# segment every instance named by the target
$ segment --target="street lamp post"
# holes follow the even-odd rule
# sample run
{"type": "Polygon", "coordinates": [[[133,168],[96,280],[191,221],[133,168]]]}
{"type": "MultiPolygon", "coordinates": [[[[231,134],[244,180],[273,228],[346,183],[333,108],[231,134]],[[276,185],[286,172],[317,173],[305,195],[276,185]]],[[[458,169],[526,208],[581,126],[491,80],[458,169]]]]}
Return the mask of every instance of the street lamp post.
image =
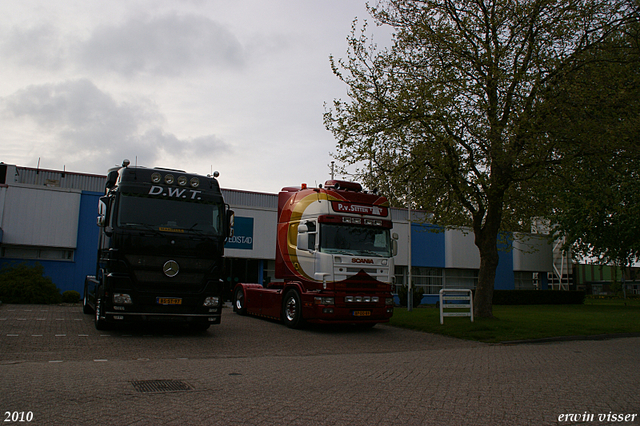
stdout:
{"type": "Polygon", "coordinates": [[[411,206],[412,202],[411,195],[411,188],[409,183],[408,188],[408,250],[408,282],[407,303],[407,307],[408,311],[413,311],[413,298],[412,271],[412,213],[411,206]]]}

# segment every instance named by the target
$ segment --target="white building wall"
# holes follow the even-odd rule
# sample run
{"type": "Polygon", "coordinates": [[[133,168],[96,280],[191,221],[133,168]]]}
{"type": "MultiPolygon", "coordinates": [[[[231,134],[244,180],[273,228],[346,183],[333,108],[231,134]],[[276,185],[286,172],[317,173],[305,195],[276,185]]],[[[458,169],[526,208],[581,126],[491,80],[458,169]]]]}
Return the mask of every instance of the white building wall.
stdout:
{"type": "Polygon", "coordinates": [[[553,252],[551,244],[549,240],[543,236],[532,234],[514,234],[513,249],[513,271],[553,272],[553,252]]]}
{"type": "Polygon", "coordinates": [[[6,197],[6,195],[8,188],[6,185],[0,185],[0,229],[2,229],[3,218],[4,214],[4,209],[6,197]]]}
{"type": "Polygon", "coordinates": [[[4,198],[2,220],[0,225],[3,230],[3,244],[66,248],[75,248],[77,243],[78,222],[81,190],[46,188],[41,188],[14,184],[4,190],[4,198]]]}
{"type": "Polygon", "coordinates": [[[265,259],[275,259],[276,234],[277,222],[277,212],[274,210],[242,208],[231,205],[231,209],[234,211],[236,218],[241,217],[248,217],[253,218],[253,245],[252,250],[225,248],[225,257],[238,258],[265,259]]]}
{"type": "Polygon", "coordinates": [[[398,245],[398,252],[394,259],[395,266],[408,266],[409,236],[409,226],[408,222],[393,222],[392,235],[397,233],[398,237],[397,243],[398,245]]]}
{"type": "Polygon", "coordinates": [[[480,257],[478,249],[474,242],[474,234],[470,229],[462,230],[445,230],[445,250],[446,268],[465,269],[478,269],[480,266],[480,257]]]}

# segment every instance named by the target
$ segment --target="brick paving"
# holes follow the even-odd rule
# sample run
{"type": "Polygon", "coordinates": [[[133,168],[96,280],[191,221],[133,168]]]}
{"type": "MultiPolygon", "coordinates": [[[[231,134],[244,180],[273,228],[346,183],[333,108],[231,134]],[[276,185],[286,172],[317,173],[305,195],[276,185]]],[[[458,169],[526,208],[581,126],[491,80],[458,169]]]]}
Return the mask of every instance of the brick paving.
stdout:
{"type": "Polygon", "coordinates": [[[24,423],[43,425],[448,425],[499,425],[640,424],[636,415],[633,422],[598,421],[598,415],[640,414],[640,338],[511,345],[482,344],[379,325],[371,330],[314,327],[306,330],[291,330],[275,322],[234,315],[229,308],[224,310],[222,324],[211,327],[207,333],[193,333],[177,327],[131,327],[97,332],[90,316],[83,315],[79,306],[49,306],[0,305],[0,410],[4,420],[11,420],[10,413],[33,412],[33,421],[24,423]],[[147,381],[170,381],[185,390],[140,392],[134,384],[147,381]],[[570,421],[557,421],[562,414],[582,415],[570,421]]]}

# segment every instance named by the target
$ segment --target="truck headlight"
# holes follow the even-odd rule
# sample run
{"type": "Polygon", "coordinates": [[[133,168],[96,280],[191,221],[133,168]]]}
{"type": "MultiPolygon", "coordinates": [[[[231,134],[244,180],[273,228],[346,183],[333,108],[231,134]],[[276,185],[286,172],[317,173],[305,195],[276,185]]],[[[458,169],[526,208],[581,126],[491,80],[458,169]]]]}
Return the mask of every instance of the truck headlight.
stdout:
{"type": "Polygon", "coordinates": [[[128,294],[118,293],[114,293],[113,296],[113,303],[116,304],[122,305],[127,304],[133,304],[132,299],[130,295],[128,294]]]}
{"type": "Polygon", "coordinates": [[[208,307],[217,307],[219,304],[219,297],[207,297],[204,301],[203,306],[208,307]]]}
{"type": "Polygon", "coordinates": [[[314,302],[315,304],[324,305],[333,305],[334,303],[334,298],[332,297],[314,297],[314,302]]]}
{"type": "Polygon", "coordinates": [[[386,298],[385,301],[385,305],[389,306],[389,305],[393,306],[394,304],[394,298],[386,298]]]}

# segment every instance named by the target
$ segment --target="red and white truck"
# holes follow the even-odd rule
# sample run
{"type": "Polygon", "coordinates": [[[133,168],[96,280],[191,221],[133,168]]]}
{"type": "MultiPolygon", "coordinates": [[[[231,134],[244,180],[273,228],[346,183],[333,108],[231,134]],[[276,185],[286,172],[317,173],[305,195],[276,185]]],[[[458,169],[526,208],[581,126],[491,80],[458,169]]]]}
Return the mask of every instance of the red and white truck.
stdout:
{"type": "Polygon", "coordinates": [[[316,188],[309,188],[305,183],[300,187],[286,187],[279,192],[275,280],[267,285],[240,283],[234,287],[234,311],[241,315],[249,314],[283,321],[288,327],[299,328],[307,322],[325,324],[350,323],[368,326],[389,321],[393,314],[392,284],[394,279],[394,256],[397,251],[397,237],[391,235],[392,224],[388,200],[382,196],[364,191],[359,183],[330,180],[316,188]]]}

